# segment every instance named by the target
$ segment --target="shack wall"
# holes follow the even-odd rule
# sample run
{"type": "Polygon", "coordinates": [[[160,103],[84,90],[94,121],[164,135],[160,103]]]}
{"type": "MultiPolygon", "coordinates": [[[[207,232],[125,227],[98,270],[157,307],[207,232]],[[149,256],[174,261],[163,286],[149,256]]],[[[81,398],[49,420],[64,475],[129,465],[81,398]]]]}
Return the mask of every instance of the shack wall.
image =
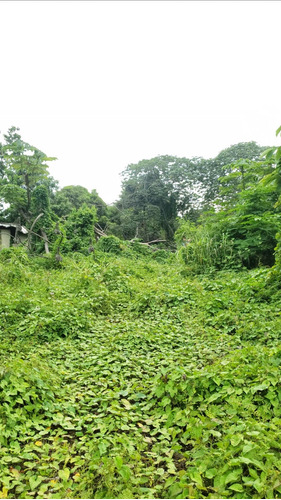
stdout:
{"type": "Polygon", "coordinates": [[[10,246],[10,229],[8,228],[1,228],[0,231],[0,250],[4,248],[9,248],[10,246]]]}

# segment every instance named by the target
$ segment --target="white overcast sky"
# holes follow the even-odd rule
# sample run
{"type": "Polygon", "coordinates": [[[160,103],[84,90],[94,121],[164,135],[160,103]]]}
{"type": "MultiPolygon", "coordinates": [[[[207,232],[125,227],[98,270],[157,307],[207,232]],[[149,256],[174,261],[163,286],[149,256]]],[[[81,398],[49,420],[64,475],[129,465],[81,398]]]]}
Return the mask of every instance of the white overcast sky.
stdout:
{"type": "Polygon", "coordinates": [[[274,133],[281,124],[281,69],[280,36],[281,1],[66,1],[1,1],[0,5],[1,28],[0,33],[1,68],[0,85],[0,132],[5,133],[11,125],[19,126],[23,139],[59,160],[50,164],[50,173],[60,182],[60,187],[79,184],[90,190],[95,188],[108,204],[119,198],[121,181],[120,173],[128,164],[163,154],[190,157],[196,156],[213,157],[224,148],[236,143],[254,140],[261,145],[280,144],[274,133]]]}

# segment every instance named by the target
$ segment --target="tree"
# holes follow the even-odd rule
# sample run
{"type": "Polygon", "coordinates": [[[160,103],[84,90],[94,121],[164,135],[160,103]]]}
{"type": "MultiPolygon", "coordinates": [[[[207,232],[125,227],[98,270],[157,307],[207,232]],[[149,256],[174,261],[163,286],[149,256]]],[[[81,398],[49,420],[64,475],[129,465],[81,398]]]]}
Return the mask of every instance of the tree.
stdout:
{"type": "Polygon", "coordinates": [[[254,161],[245,159],[241,159],[225,167],[227,174],[219,179],[220,184],[218,196],[215,202],[216,204],[235,205],[239,197],[239,194],[256,185],[265,177],[273,171],[274,166],[271,160],[254,161]]]}
{"type": "Polygon", "coordinates": [[[221,178],[225,178],[223,184],[225,191],[220,193],[221,202],[227,200],[230,194],[242,190],[237,185],[241,180],[243,186],[243,178],[244,170],[247,170],[247,166],[253,162],[259,161],[262,153],[267,148],[258,145],[253,141],[249,142],[244,142],[233,145],[223,150],[213,159],[207,160],[206,177],[206,189],[204,198],[205,206],[211,203],[217,198],[222,185],[221,178]],[[242,177],[239,179],[239,174],[242,177]]]}
{"type": "MultiPolygon", "coordinates": [[[[209,269],[220,269],[224,267],[236,267],[241,265],[251,268],[260,265],[272,266],[274,262],[274,251],[278,240],[277,233],[280,229],[281,219],[278,199],[281,195],[281,148],[270,148],[261,155],[264,148],[257,147],[255,143],[243,143],[232,147],[218,155],[220,166],[225,175],[218,179],[219,183],[218,203],[215,209],[203,212],[197,226],[182,222],[176,234],[176,239],[180,249],[180,254],[190,269],[196,272],[205,272],[209,269]],[[236,160],[229,164],[224,163],[236,156],[236,160]],[[252,154],[255,159],[246,159],[252,154]]],[[[278,244],[276,254],[278,259],[278,244]]]]}
{"type": "Polygon", "coordinates": [[[6,143],[0,147],[1,156],[0,167],[0,196],[2,203],[9,204],[8,208],[2,211],[2,216],[11,221],[16,220],[19,216],[27,226],[32,223],[32,219],[38,215],[32,208],[32,198],[35,188],[44,184],[49,191],[54,181],[49,175],[47,162],[55,160],[55,157],[47,157],[45,153],[23,141],[17,132],[19,129],[12,126],[4,137],[6,143]]]}
{"type": "Polygon", "coordinates": [[[160,237],[172,240],[176,225],[177,216],[193,216],[199,211],[204,189],[204,165],[205,161],[201,158],[194,158],[190,160],[167,155],[141,161],[137,164],[130,164],[123,173],[122,193],[117,205],[121,213],[120,218],[124,233],[124,237],[132,237],[136,235],[146,241],[160,237]]]}
{"type": "Polygon", "coordinates": [[[73,210],[77,210],[84,204],[91,208],[91,207],[95,207],[97,212],[97,221],[104,230],[108,222],[108,208],[106,204],[99,196],[95,189],[90,192],[84,187],[79,185],[69,185],[71,186],[66,186],[56,192],[51,203],[52,209],[59,218],[66,218],[73,210]]]}
{"type": "Polygon", "coordinates": [[[54,197],[52,201],[52,208],[55,213],[58,217],[66,217],[74,210],[78,210],[83,204],[90,205],[90,194],[86,188],[79,185],[69,185],[71,186],[66,186],[56,192],[54,197]]]}
{"type": "MultiPolygon", "coordinates": [[[[275,186],[277,192],[279,197],[278,199],[277,206],[280,207],[281,203],[281,146],[275,146],[270,148],[263,152],[263,156],[269,161],[273,162],[275,168],[263,179],[263,184],[267,185],[270,184],[275,186]]],[[[276,136],[281,135],[281,125],[276,131],[276,136]]]]}
{"type": "Polygon", "coordinates": [[[109,222],[109,208],[107,205],[98,194],[96,190],[94,188],[90,193],[90,204],[96,208],[97,214],[97,220],[98,224],[103,228],[101,229],[106,229],[107,226],[109,222]]]}
{"type": "MultiPolygon", "coordinates": [[[[116,205],[120,211],[120,221],[124,238],[131,238],[136,235],[146,240],[158,237],[172,239],[177,225],[177,217],[196,221],[203,210],[211,206],[218,195],[221,185],[221,177],[224,176],[224,190],[220,190],[220,203],[240,192],[245,182],[250,180],[250,168],[248,164],[259,158],[261,153],[265,148],[259,146],[254,142],[236,144],[222,151],[213,159],[204,159],[200,157],[189,159],[166,155],[147,160],[143,160],[136,164],[130,164],[123,173],[123,180],[121,197],[116,205]]],[[[267,174],[264,168],[263,175],[267,174]]],[[[257,170],[255,165],[255,176],[257,170]]]]}

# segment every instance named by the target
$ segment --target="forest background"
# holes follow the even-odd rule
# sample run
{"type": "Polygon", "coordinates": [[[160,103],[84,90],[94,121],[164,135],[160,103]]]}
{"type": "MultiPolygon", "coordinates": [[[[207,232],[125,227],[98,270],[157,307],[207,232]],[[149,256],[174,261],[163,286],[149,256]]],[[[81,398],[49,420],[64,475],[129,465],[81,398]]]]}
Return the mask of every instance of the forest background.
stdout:
{"type": "Polygon", "coordinates": [[[82,186],[69,186],[59,189],[57,181],[48,173],[48,162],[56,160],[22,140],[17,127],[11,127],[4,137],[5,141],[0,147],[0,217],[2,221],[21,224],[32,230],[28,242],[30,252],[49,252],[49,246],[56,252],[58,246],[61,253],[80,252],[85,254],[96,245],[102,245],[104,240],[98,241],[100,236],[111,236],[119,239],[142,243],[161,242],[163,248],[175,250],[177,244],[181,255],[189,266],[202,271],[208,268],[221,269],[227,267],[253,267],[261,265],[273,266],[275,249],[277,244],[280,224],[280,147],[259,146],[254,142],[236,144],[220,152],[215,158],[207,159],[199,157],[189,159],[165,155],[128,165],[122,174],[122,191],[118,201],[109,206],[100,198],[96,190],[89,191],[82,186]]]}

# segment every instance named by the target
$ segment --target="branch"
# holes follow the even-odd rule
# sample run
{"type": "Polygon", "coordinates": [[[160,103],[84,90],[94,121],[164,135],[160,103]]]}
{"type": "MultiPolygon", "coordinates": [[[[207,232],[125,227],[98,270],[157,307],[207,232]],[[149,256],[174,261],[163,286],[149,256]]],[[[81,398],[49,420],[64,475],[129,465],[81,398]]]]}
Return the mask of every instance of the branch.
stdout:
{"type": "Polygon", "coordinates": [[[147,242],[148,246],[150,244],[161,242],[166,242],[166,240],[162,239],[155,239],[157,240],[153,240],[149,242],[147,242]]]}
{"type": "Polygon", "coordinates": [[[94,225],[94,230],[98,236],[107,236],[105,232],[101,229],[100,229],[95,226],[94,225]]]}
{"type": "Polygon", "coordinates": [[[45,214],[43,213],[42,213],[38,215],[33,222],[30,229],[28,231],[28,250],[31,251],[31,240],[32,230],[34,226],[39,219],[40,218],[45,214]]]}
{"type": "MultiPolygon", "coordinates": [[[[155,239],[157,240],[153,240],[148,242],[138,242],[139,244],[149,246],[154,243],[163,242],[167,241],[166,240],[160,239],[155,239]]],[[[136,239],[135,238],[131,240],[128,242],[132,243],[136,242],[136,239]]]]}
{"type": "Polygon", "coordinates": [[[42,213],[38,215],[35,219],[31,226],[30,230],[31,232],[33,228],[36,223],[39,219],[40,218],[45,214],[43,213],[42,213]]]}

